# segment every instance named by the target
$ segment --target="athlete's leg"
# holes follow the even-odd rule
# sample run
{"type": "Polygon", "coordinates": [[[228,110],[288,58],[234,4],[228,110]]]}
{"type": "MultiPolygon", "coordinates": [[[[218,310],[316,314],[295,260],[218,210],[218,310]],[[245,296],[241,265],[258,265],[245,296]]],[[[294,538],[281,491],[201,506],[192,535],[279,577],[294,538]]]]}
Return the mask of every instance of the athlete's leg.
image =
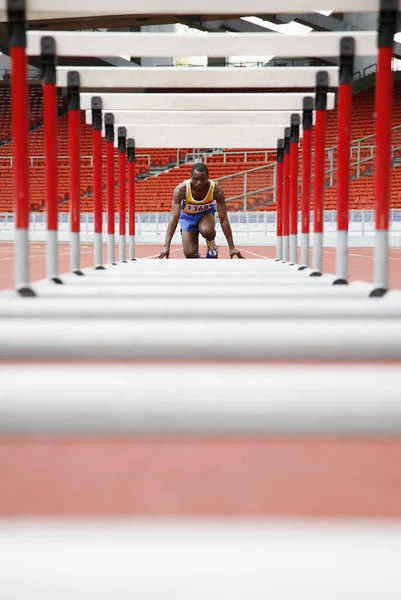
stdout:
{"type": "Polygon", "coordinates": [[[202,236],[206,239],[207,245],[207,258],[218,258],[218,249],[215,240],[216,234],[214,213],[205,213],[201,218],[199,222],[199,230],[202,236]]]}
{"type": "Polygon", "coordinates": [[[190,258],[198,258],[199,245],[198,242],[198,232],[192,231],[182,231],[182,241],[184,256],[189,259],[190,258]]]}
{"type": "Polygon", "coordinates": [[[214,240],[216,236],[215,223],[215,219],[214,214],[210,213],[205,213],[201,218],[198,225],[199,231],[204,238],[208,241],[214,240]]]}

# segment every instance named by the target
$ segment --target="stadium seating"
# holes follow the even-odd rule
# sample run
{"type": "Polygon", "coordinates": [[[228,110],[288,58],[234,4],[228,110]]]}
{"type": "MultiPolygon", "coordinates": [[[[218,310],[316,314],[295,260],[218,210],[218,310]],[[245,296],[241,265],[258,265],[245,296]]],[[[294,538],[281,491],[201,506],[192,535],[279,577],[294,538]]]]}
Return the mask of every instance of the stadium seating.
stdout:
{"type": "MultiPolygon", "coordinates": [[[[137,178],[137,211],[170,211],[174,187],[189,176],[190,166],[183,161],[194,149],[152,149],[142,148],[137,150],[136,172],[137,178]]],[[[364,140],[357,146],[355,141],[374,134],[374,105],[375,101],[374,86],[354,95],[352,127],[351,135],[353,140],[352,161],[362,160],[361,164],[352,166],[350,208],[371,208],[373,200],[373,152],[374,138],[364,140]]],[[[42,211],[45,207],[44,177],[45,173],[43,128],[42,123],[42,93],[40,85],[31,85],[29,91],[29,146],[31,209],[42,211]]],[[[3,85],[0,89],[0,170],[2,181],[2,192],[0,200],[0,212],[13,211],[13,189],[10,88],[3,85]]],[[[206,160],[212,178],[225,177],[267,165],[275,160],[275,150],[268,152],[238,148],[226,152],[220,151],[208,155],[206,160]]],[[[59,94],[59,101],[58,163],[59,183],[59,211],[64,212],[69,210],[69,178],[68,117],[64,98],[59,94]]],[[[90,213],[93,208],[92,136],[91,126],[85,124],[85,118],[82,112],[81,123],[81,210],[90,213]]],[[[331,164],[336,165],[337,153],[337,109],[327,114],[327,135],[326,148],[332,148],[331,155],[326,154],[325,209],[335,209],[337,196],[336,189],[337,172],[328,173],[331,164]]],[[[228,204],[229,210],[241,210],[244,206],[244,176],[236,176],[224,180],[224,188],[227,198],[233,198],[228,204]]],[[[248,193],[271,187],[273,183],[273,168],[264,168],[248,174],[247,187],[248,193]]],[[[262,192],[250,195],[247,204],[248,210],[276,210],[272,191],[268,189],[262,192]]],[[[397,82],[394,107],[393,127],[401,126],[401,85],[397,82]]],[[[393,205],[399,207],[401,203],[398,197],[401,184],[401,172],[395,167],[392,185],[393,205]]],[[[393,147],[401,147],[401,127],[393,133],[393,147]]],[[[116,150],[115,154],[116,166],[115,184],[116,188],[116,207],[118,200],[118,154],[116,150]]],[[[401,150],[394,154],[401,158],[401,150]]],[[[104,196],[104,209],[107,201],[104,196]]],[[[106,184],[104,172],[104,189],[106,184]]]]}

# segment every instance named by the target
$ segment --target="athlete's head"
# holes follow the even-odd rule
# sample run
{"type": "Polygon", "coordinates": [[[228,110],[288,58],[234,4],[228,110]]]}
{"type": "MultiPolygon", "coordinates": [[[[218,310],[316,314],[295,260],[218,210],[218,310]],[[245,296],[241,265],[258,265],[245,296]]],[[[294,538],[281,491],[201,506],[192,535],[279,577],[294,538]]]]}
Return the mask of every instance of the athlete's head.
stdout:
{"type": "Polygon", "coordinates": [[[191,181],[193,188],[201,190],[206,188],[209,178],[209,173],[208,169],[206,165],[202,163],[195,163],[191,170],[191,181]]]}

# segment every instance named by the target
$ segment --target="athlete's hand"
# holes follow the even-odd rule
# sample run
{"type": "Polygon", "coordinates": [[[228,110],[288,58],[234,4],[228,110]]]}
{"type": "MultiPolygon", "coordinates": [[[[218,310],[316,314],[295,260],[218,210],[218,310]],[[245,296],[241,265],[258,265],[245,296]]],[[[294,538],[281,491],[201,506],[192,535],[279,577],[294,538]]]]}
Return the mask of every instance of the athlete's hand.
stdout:
{"type": "Polygon", "coordinates": [[[230,258],[232,259],[235,256],[237,256],[238,259],[242,259],[246,258],[242,256],[241,252],[234,247],[229,249],[230,258]]]}
{"type": "Polygon", "coordinates": [[[156,258],[158,259],[167,258],[168,260],[170,252],[170,247],[165,246],[162,251],[156,258]]]}

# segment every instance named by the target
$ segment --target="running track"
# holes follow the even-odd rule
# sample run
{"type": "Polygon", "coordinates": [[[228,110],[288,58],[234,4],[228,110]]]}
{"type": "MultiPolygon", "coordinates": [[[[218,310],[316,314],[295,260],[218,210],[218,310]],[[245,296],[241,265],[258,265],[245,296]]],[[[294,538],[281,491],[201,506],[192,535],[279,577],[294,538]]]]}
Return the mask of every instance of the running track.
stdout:
{"type": "MultiPolygon", "coordinates": [[[[125,437],[58,438],[24,437],[0,438],[0,516],[122,517],[126,516],[169,517],[246,517],[383,518],[401,517],[401,439],[283,438],[232,438],[224,440],[213,438],[133,438],[125,437]]],[[[372,251],[368,249],[352,249],[350,253],[350,279],[372,280],[372,251]]],[[[0,244],[0,289],[11,288],[13,284],[13,249],[11,244],[0,244]]],[[[35,280],[45,277],[44,244],[31,244],[31,277],[35,280]]],[[[393,250],[390,259],[391,286],[401,288],[401,250],[393,250]]],[[[274,248],[241,247],[247,260],[274,256],[274,248]]],[[[324,271],[334,272],[335,251],[327,248],[324,255],[324,271]]],[[[69,257],[68,245],[60,245],[60,272],[68,271],[69,257]]],[[[138,246],[137,257],[152,257],[160,250],[161,246],[138,246]]],[[[92,247],[82,246],[82,268],[92,263],[92,247]]],[[[182,249],[173,247],[171,258],[182,258],[182,249]]],[[[204,386],[205,396],[219,393],[204,386]]],[[[327,385],[335,385],[335,373],[327,385]]],[[[220,257],[227,257],[226,250],[222,247],[220,257]]],[[[194,381],[194,385],[203,385],[201,381],[194,381]]]]}

